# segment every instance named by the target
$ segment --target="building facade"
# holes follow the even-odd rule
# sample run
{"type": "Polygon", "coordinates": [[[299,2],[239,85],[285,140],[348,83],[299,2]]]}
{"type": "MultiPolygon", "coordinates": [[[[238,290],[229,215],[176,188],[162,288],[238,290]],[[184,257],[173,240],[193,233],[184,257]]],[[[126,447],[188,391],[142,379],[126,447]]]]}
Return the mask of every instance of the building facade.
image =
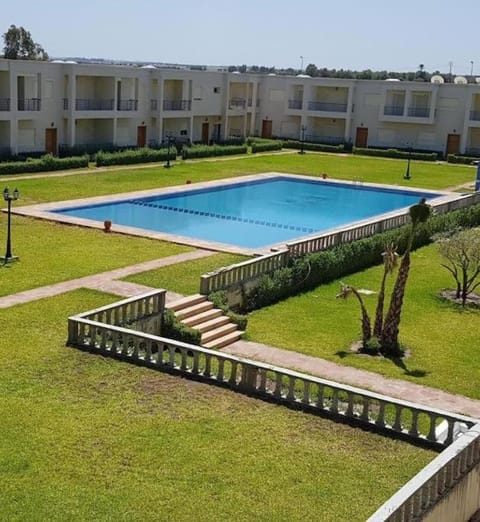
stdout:
{"type": "Polygon", "coordinates": [[[158,145],[169,135],[179,141],[209,143],[237,136],[251,135],[299,139],[322,143],[351,143],[359,147],[403,148],[448,153],[480,155],[480,84],[440,84],[409,82],[275,76],[178,69],[162,69],[151,66],[142,67],[11,60],[0,60],[0,153],[58,152],[59,147],[112,147],[158,145]]]}

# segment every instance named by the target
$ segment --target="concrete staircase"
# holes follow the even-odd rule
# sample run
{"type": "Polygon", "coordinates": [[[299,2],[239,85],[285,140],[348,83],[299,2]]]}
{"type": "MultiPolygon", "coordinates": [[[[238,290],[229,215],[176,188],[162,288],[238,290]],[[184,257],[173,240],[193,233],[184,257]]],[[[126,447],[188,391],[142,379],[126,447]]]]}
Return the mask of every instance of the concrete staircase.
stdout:
{"type": "Polygon", "coordinates": [[[231,322],[222,310],[214,308],[213,303],[207,300],[206,296],[198,294],[189,296],[167,304],[167,308],[173,311],[178,319],[185,325],[200,331],[202,333],[201,340],[201,345],[207,348],[218,349],[226,346],[240,339],[243,332],[239,330],[237,325],[231,322]]]}

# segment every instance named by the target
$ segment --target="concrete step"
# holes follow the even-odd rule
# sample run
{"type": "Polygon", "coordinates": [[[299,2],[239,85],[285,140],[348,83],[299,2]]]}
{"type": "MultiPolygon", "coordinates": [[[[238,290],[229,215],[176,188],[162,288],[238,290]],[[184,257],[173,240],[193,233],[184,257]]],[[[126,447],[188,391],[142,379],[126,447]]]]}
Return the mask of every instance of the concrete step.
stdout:
{"type": "Polygon", "coordinates": [[[213,308],[213,304],[209,301],[205,301],[192,305],[194,306],[189,306],[176,311],[175,312],[176,317],[180,320],[186,319],[186,318],[194,316],[213,308]]]}
{"type": "Polygon", "coordinates": [[[203,333],[207,332],[214,329],[218,328],[231,322],[227,316],[221,315],[210,320],[193,325],[195,329],[203,333]]]}
{"type": "Polygon", "coordinates": [[[170,310],[176,311],[193,306],[207,300],[206,296],[198,294],[193,295],[179,299],[167,305],[167,308],[172,309],[170,310]]]}
{"type": "Polygon", "coordinates": [[[233,323],[229,322],[219,327],[208,331],[202,334],[201,340],[201,344],[204,345],[204,344],[224,336],[228,334],[237,330],[237,325],[233,323]]]}
{"type": "Polygon", "coordinates": [[[230,333],[224,336],[203,344],[204,347],[214,349],[218,349],[228,345],[240,339],[244,332],[239,330],[230,333]]]}
{"type": "Polygon", "coordinates": [[[181,322],[187,326],[192,327],[197,325],[214,319],[223,315],[222,310],[214,308],[206,311],[198,314],[199,315],[192,316],[182,320],[181,322]]]}

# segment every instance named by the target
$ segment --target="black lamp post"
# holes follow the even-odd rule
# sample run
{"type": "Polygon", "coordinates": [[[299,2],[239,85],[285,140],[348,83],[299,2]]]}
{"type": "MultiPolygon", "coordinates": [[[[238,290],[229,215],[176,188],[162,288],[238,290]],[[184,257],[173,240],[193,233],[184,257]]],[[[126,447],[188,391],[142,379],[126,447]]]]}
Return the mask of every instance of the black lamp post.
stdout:
{"type": "Polygon", "coordinates": [[[165,164],[164,165],[165,168],[171,168],[172,166],[170,163],[170,150],[171,144],[173,140],[171,135],[169,132],[166,137],[167,137],[167,160],[165,164]]]}
{"type": "Polygon", "coordinates": [[[307,128],[305,125],[301,125],[301,129],[300,127],[301,133],[301,149],[299,152],[299,154],[305,154],[304,146],[305,138],[305,132],[307,128]]]}
{"type": "Polygon", "coordinates": [[[19,192],[17,188],[11,194],[7,186],[3,192],[3,196],[4,200],[8,203],[7,218],[7,236],[6,253],[2,259],[5,265],[7,263],[18,258],[16,256],[12,256],[11,249],[11,202],[19,199],[19,192]]]}
{"type": "Polygon", "coordinates": [[[411,145],[408,149],[408,150],[407,169],[405,174],[404,177],[405,180],[409,180],[411,179],[410,170],[411,155],[412,153],[412,149],[411,145]]]}

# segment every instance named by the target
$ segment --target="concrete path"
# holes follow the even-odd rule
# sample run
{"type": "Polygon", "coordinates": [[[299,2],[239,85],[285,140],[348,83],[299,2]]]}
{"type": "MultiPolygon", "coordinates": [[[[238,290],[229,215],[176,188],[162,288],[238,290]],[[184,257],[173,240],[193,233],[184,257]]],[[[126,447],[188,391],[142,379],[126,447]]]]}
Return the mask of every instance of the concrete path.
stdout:
{"type": "Polygon", "coordinates": [[[126,297],[150,290],[152,288],[125,282],[115,280],[139,273],[182,262],[206,257],[214,254],[215,252],[204,250],[196,250],[194,251],[166,257],[129,266],[76,279],[58,283],[29,290],[6,296],[0,298],[0,308],[7,308],[11,306],[61,294],[67,292],[81,288],[89,288],[117,294],[126,297]]]}
{"type": "Polygon", "coordinates": [[[403,380],[384,377],[376,373],[346,366],[295,352],[261,344],[240,340],[221,350],[224,352],[239,356],[258,360],[263,362],[296,370],[334,381],[359,387],[390,396],[436,408],[459,413],[480,419],[480,401],[457,395],[403,380]]]}

